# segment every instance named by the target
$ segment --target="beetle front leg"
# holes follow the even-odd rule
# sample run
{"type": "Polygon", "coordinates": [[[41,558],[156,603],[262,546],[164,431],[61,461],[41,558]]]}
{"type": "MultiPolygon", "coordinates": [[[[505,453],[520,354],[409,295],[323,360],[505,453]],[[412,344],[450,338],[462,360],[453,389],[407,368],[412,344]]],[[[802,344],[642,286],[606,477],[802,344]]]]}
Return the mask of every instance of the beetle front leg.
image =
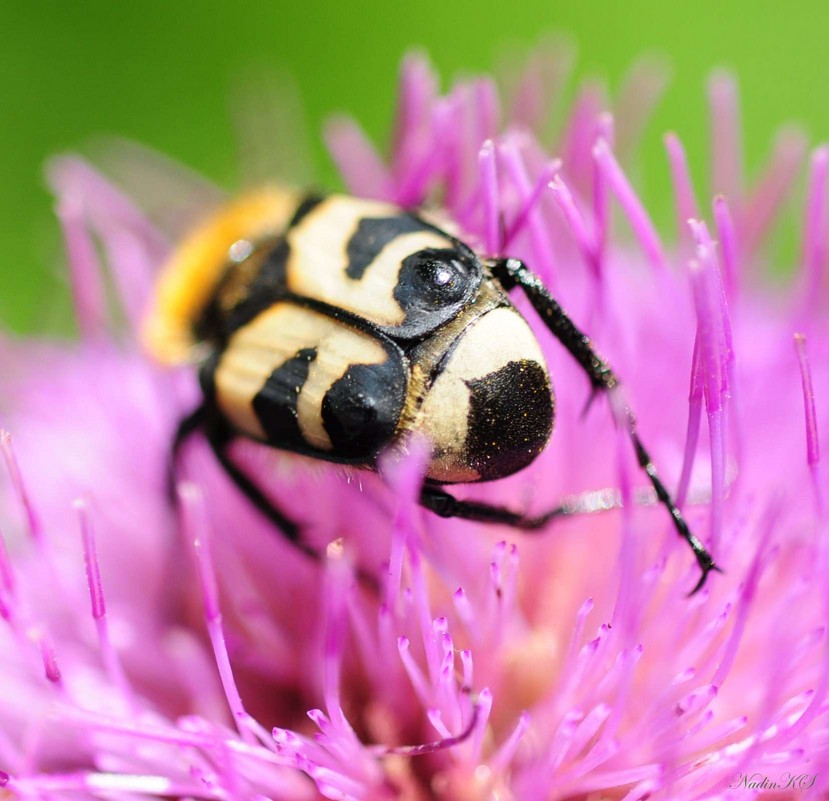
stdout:
{"type": "MultiPolygon", "coordinates": [[[[607,363],[595,350],[589,337],[578,328],[547,289],[543,282],[520,261],[515,259],[499,259],[489,262],[492,273],[506,291],[519,287],[550,331],[567,350],[587,375],[594,393],[614,391],[620,384],[619,379],[607,363]]],[[[646,473],[659,501],[667,508],[677,532],[691,548],[701,571],[701,576],[691,594],[701,589],[711,571],[722,572],[702,543],[690,530],[682,514],[659,477],[654,464],[638,435],[635,415],[624,401],[617,407],[621,412],[640,467],[646,473]]]]}

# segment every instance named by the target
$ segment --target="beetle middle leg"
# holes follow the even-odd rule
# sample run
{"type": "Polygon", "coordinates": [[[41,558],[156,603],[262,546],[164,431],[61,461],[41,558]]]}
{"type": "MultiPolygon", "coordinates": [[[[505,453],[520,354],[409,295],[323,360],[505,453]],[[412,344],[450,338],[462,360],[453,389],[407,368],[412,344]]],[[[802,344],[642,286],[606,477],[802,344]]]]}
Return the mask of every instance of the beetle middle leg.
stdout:
{"type": "MultiPolygon", "coordinates": [[[[421,505],[439,516],[446,518],[455,517],[479,522],[505,525],[528,531],[544,529],[551,521],[561,518],[601,513],[623,507],[623,497],[618,489],[608,488],[584,491],[561,498],[557,506],[541,514],[527,515],[502,506],[476,500],[460,500],[442,488],[428,484],[422,488],[420,499],[421,505]]],[[[643,489],[632,498],[636,506],[649,506],[659,501],[655,494],[643,489]]]]}
{"type": "Polygon", "coordinates": [[[543,528],[554,519],[585,513],[585,509],[581,508],[575,500],[571,503],[565,502],[542,514],[533,516],[522,514],[506,507],[480,501],[462,500],[441,489],[427,485],[420,492],[420,504],[439,517],[457,517],[463,520],[474,520],[480,523],[493,523],[531,531],[543,528]]]}
{"type": "Polygon", "coordinates": [[[427,485],[421,490],[420,504],[442,518],[458,518],[486,523],[500,524],[527,530],[541,529],[556,517],[566,516],[573,513],[562,505],[538,516],[527,516],[504,507],[473,500],[460,500],[444,490],[427,485]]]}
{"type": "MultiPolygon", "coordinates": [[[[588,336],[577,327],[550,293],[541,280],[520,261],[515,259],[497,259],[489,263],[495,277],[507,292],[519,287],[550,331],[567,350],[587,375],[594,393],[613,391],[621,382],[609,365],[595,350],[588,336]]],[[[692,550],[701,571],[701,576],[691,594],[701,589],[711,571],[721,571],[703,544],[690,530],[684,517],[659,477],[652,459],[638,436],[635,416],[625,402],[622,409],[626,422],[626,427],[633,446],[639,466],[646,474],[660,503],[668,510],[677,533],[683,538],[692,550]]]]}

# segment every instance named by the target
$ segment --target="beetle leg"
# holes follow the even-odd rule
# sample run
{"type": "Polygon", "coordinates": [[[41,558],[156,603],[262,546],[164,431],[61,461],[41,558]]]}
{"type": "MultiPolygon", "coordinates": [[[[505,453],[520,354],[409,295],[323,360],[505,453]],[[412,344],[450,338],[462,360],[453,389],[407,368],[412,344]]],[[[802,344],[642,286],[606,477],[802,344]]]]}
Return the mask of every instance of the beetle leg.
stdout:
{"type": "MultiPolygon", "coordinates": [[[[584,371],[590,381],[594,394],[613,391],[620,383],[612,369],[596,351],[587,335],[580,331],[549,292],[539,277],[530,271],[521,261],[514,259],[497,259],[489,263],[494,275],[506,291],[519,287],[551,332],[567,350],[584,371]]],[[[646,474],[659,500],[668,510],[677,533],[688,543],[702,572],[692,594],[700,590],[711,570],[722,572],[702,543],[690,530],[682,514],[659,477],[652,459],[639,438],[635,417],[626,403],[622,402],[620,406],[639,466],[646,474]]]]}
{"type": "Polygon", "coordinates": [[[585,372],[594,391],[610,390],[620,382],[610,367],[594,349],[588,336],[580,331],[549,292],[539,277],[530,271],[521,261],[514,259],[503,259],[490,262],[492,272],[507,292],[519,286],[547,327],[568,351],[585,372]]]}
{"type": "MultiPolygon", "coordinates": [[[[439,487],[428,485],[422,489],[420,504],[441,517],[453,517],[512,526],[524,530],[540,530],[555,518],[596,514],[622,508],[624,501],[620,489],[610,487],[586,491],[562,497],[556,507],[542,514],[531,516],[513,511],[507,508],[480,501],[461,501],[439,487]]],[[[652,488],[641,488],[634,494],[633,501],[636,506],[650,506],[661,502],[652,488]]],[[[690,503],[710,503],[710,497],[688,499],[690,503]]]]}
{"type": "MultiPolygon", "coordinates": [[[[203,432],[216,458],[224,471],[237,488],[262,515],[271,522],[292,545],[316,562],[321,563],[325,560],[324,552],[302,541],[302,527],[283,513],[264,493],[244,471],[233,461],[228,452],[229,446],[233,440],[233,435],[220,423],[213,422],[206,405],[202,405],[180,422],[174,439],[170,463],[169,479],[171,491],[175,498],[175,469],[181,447],[192,434],[198,431],[203,432]]],[[[358,567],[354,572],[362,584],[374,592],[378,591],[377,577],[358,567]]]]}
{"type": "Polygon", "coordinates": [[[314,559],[318,560],[322,557],[318,551],[303,543],[301,527],[282,512],[275,505],[254,482],[231,458],[228,452],[233,437],[219,426],[207,425],[204,430],[209,444],[222,468],[238,489],[260,513],[278,528],[285,538],[314,559]]]}
{"type": "Polygon", "coordinates": [[[178,425],[174,436],[169,456],[167,468],[167,490],[170,500],[174,502],[176,498],[177,470],[181,449],[187,440],[196,432],[203,429],[207,417],[206,406],[202,403],[192,412],[181,420],[178,425]]]}
{"type": "Polygon", "coordinates": [[[308,550],[300,541],[301,531],[299,525],[284,515],[264,494],[244,472],[232,460],[227,453],[232,437],[221,424],[215,424],[212,420],[206,405],[202,404],[193,412],[182,420],[177,429],[172,446],[168,480],[170,491],[175,498],[176,469],[182,445],[198,430],[204,433],[212,450],[223,469],[237,487],[263,515],[276,525],[287,539],[312,556],[319,559],[319,553],[308,550]]]}
{"type": "Polygon", "coordinates": [[[459,500],[444,490],[426,485],[421,491],[420,504],[442,518],[458,518],[487,523],[502,524],[521,529],[530,530],[542,528],[554,518],[569,515],[574,513],[563,505],[536,517],[529,517],[504,507],[471,500],[459,500]]]}

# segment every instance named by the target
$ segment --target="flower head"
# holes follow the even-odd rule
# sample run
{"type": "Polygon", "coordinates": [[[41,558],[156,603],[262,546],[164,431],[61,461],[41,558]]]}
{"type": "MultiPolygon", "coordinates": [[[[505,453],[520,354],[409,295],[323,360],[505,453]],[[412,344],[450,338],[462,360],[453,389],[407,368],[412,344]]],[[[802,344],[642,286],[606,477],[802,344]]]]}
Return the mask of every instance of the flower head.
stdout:
{"type": "Polygon", "coordinates": [[[780,137],[767,169],[750,190],[742,174],[736,84],[724,73],[711,81],[714,203],[699,207],[679,138],[665,138],[679,221],[676,247],[666,249],[624,166],[659,79],[641,68],[614,118],[594,85],[582,86],[550,153],[543,133],[561,66],[554,51],[534,55],[506,103],[489,78],[464,80],[442,95],[429,65],[417,55],[404,61],[393,148],[386,163],[351,120],[332,122],[327,140],[350,192],[410,206],[429,202],[482,253],[520,257],[533,267],[614,366],[661,472],[695,529],[727,571],[689,599],[696,565],[645,487],[626,436],[603,401],[586,408],[590,386],[527,305],[517,301],[545,349],[558,396],[552,444],[531,466],[507,480],[464,488],[463,494],[536,512],[569,498],[585,512],[557,522],[542,536],[434,517],[416,505],[425,452],[418,442],[401,461],[389,456],[379,477],[237,442],[232,454],[329,555],[321,566],[287,543],[229,483],[204,441],[190,441],[173,500],[165,483],[174,426],[197,402],[191,372],[166,372],[142,355],[134,334],[170,240],[129,199],[78,158],[60,158],[49,168],[65,238],[81,337],[77,343],[3,341],[4,386],[2,451],[7,469],[0,571],[0,795],[25,798],[390,799],[723,798],[776,787],[786,797],[829,786],[829,581],[829,546],[819,443],[829,382],[825,285],[827,147],[810,157],[799,279],[784,287],[767,274],[764,242],[798,173],[805,145],[792,131],[780,137]],[[111,322],[107,296],[114,293],[121,322],[111,322]],[[359,577],[380,576],[376,591],[359,577]]]}

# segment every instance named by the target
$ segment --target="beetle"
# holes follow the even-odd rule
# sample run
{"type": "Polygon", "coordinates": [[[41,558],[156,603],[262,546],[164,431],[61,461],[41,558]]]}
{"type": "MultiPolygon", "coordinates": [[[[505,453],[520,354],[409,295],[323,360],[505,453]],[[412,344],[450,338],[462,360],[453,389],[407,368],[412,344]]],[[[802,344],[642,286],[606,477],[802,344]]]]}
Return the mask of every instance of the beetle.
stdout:
{"type": "MultiPolygon", "coordinates": [[[[175,248],[161,274],[144,333],[149,350],[161,363],[198,363],[203,402],[178,428],[173,454],[194,431],[203,431],[222,466],[241,491],[296,545],[312,555],[297,524],[285,516],[227,454],[234,437],[248,437],[273,447],[361,468],[376,469],[379,453],[416,433],[432,444],[419,502],[436,514],[537,530],[569,510],[563,504],[535,517],[480,501],[458,500],[445,487],[450,484],[496,480],[525,468],[547,445],[553,428],[554,396],[543,352],[528,324],[507,294],[517,288],[588,377],[594,394],[615,392],[620,380],[535,274],[516,258],[484,259],[458,237],[421,214],[382,202],[335,194],[307,194],[272,186],[245,194],[221,208],[175,248]]],[[[625,404],[623,416],[637,459],[680,536],[689,544],[701,571],[695,593],[718,566],[688,525],[666,489],[638,435],[634,416],[625,404]]]]}

